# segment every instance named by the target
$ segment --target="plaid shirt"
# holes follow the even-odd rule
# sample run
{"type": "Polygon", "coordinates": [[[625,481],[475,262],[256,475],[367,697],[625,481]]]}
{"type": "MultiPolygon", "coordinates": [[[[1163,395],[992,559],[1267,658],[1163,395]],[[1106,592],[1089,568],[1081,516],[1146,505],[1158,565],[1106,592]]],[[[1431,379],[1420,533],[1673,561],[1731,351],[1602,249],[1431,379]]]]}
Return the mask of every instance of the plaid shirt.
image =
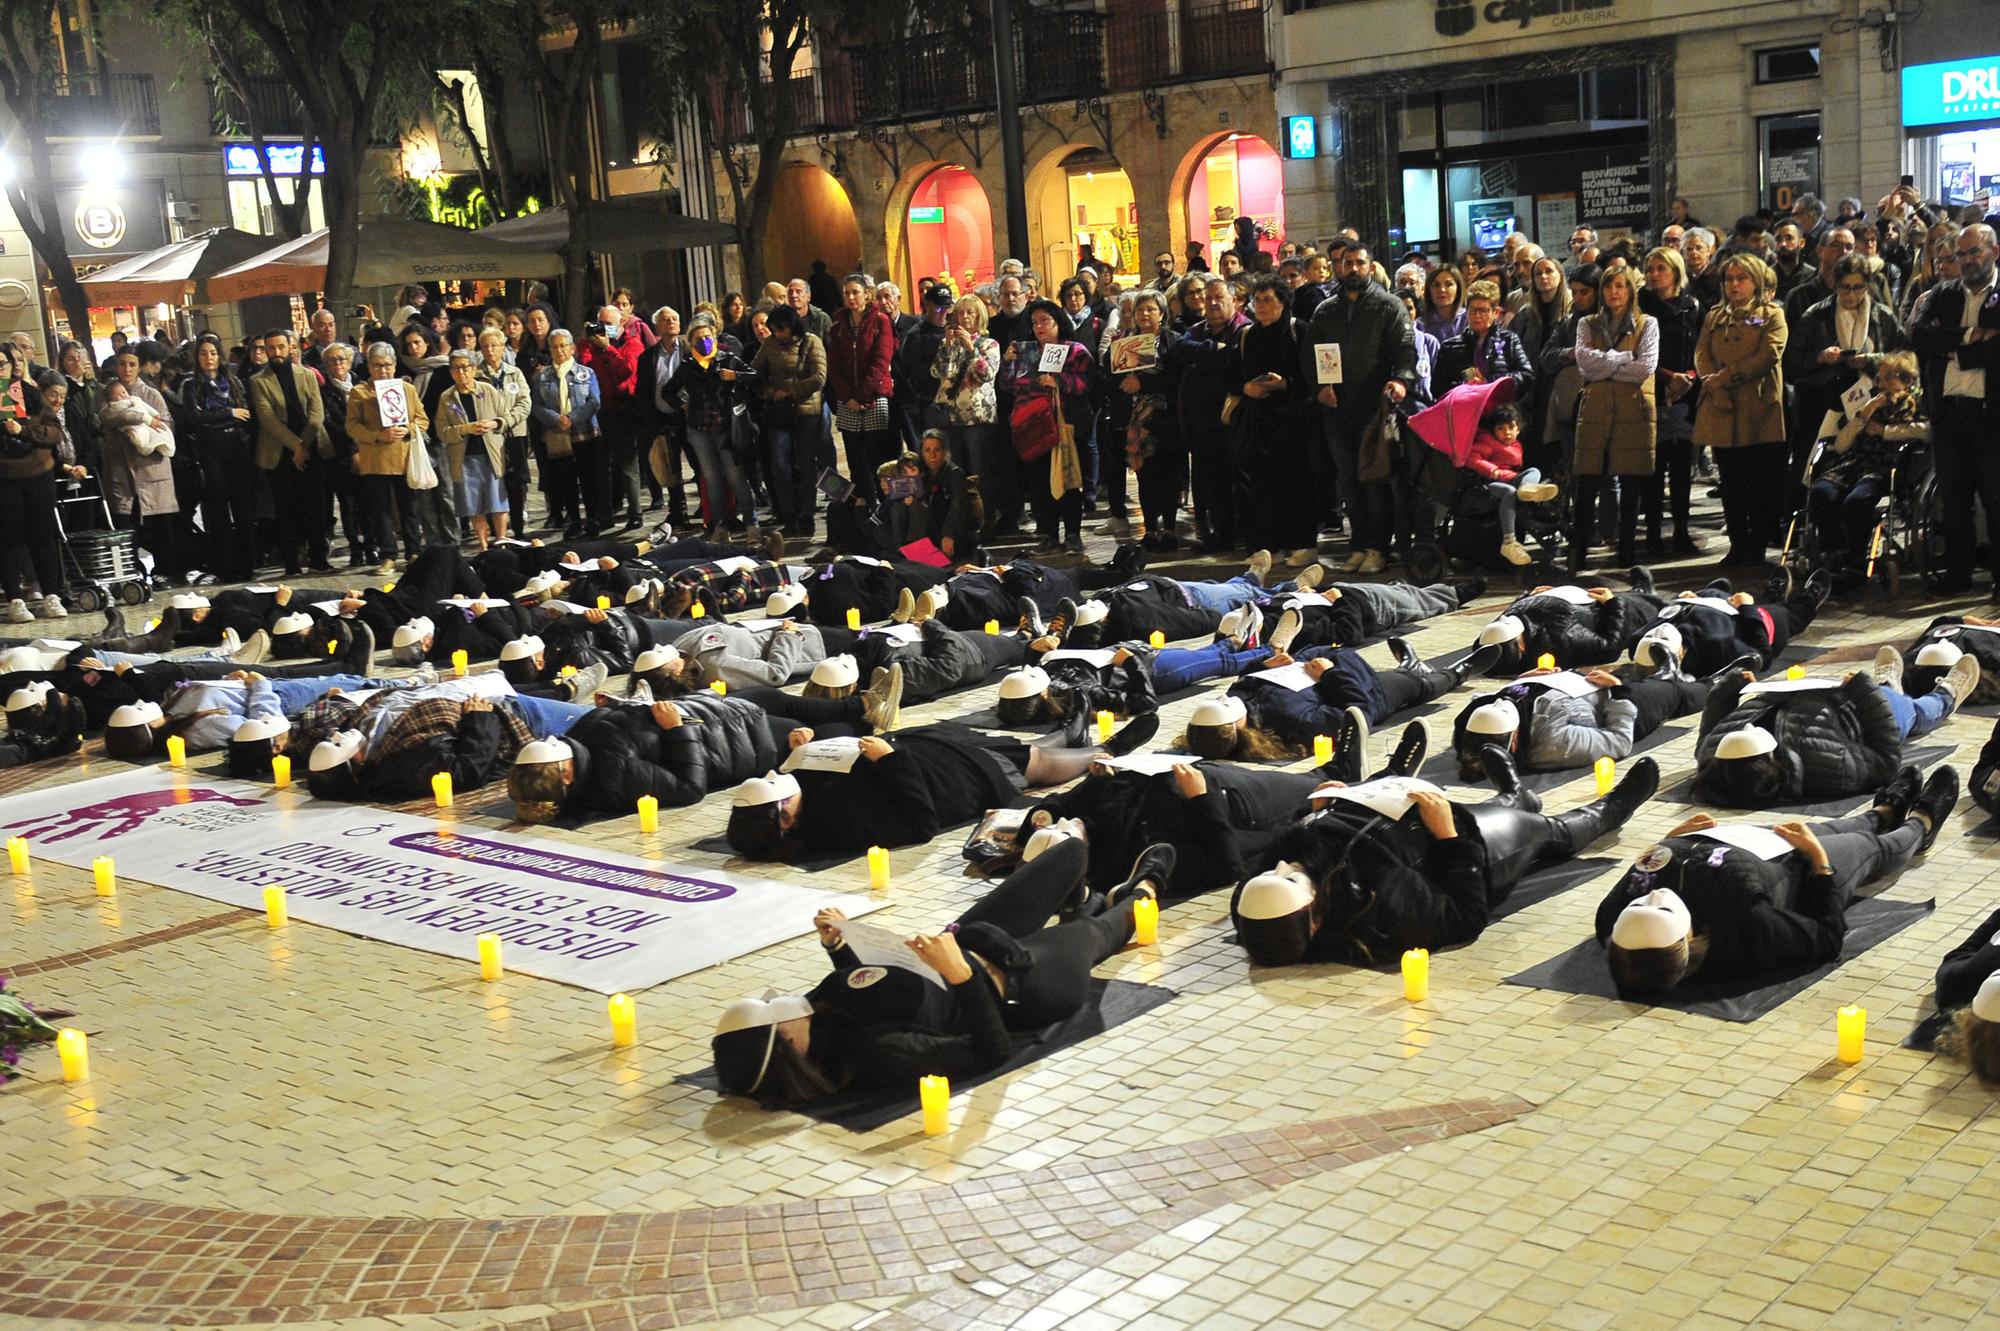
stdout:
{"type": "Polygon", "coordinates": [[[785,582],[785,569],[779,564],[760,562],[750,569],[738,571],[726,571],[713,564],[694,565],[671,574],[666,580],[670,587],[686,587],[699,598],[706,591],[710,613],[730,613],[743,610],[754,604],[760,606],[785,582]]]}
{"type": "MultiPolygon", "coordinates": [[[[455,734],[463,714],[466,698],[462,696],[434,696],[415,702],[393,721],[387,734],[366,756],[371,763],[419,746],[430,740],[455,734]]],[[[533,737],[519,715],[501,699],[495,701],[494,712],[500,720],[503,732],[500,753],[503,761],[510,763],[533,737]]]]}

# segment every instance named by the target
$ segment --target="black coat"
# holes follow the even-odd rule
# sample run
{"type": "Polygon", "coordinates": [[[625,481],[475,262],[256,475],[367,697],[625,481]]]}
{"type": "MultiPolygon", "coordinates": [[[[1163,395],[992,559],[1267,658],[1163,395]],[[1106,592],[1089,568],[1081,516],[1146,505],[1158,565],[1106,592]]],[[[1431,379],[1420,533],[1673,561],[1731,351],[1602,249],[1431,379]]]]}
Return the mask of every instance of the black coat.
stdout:
{"type": "MultiPolygon", "coordinates": [[[[1973,346],[1964,345],[1965,289],[1960,281],[1947,281],[1934,288],[1910,331],[1910,342],[1920,358],[1925,390],[1933,405],[1942,399],[1944,371],[1948,360],[1955,354],[1962,369],[2000,370],[2000,338],[1989,338],[1973,346]]],[[[1991,287],[1976,320],[1980,328],[2000,330],[2000,281],[1991,287]]],[[[2000,399],[2000,379],[1989,373],[1985,399],[1990,403],[2000,399]]]]}
{"type": "Polygon", "coordinates": [[[1697,746],[1696,793],[1703,799],[1738,807],[1765,807],[1770,804],[1829,799],[1872,792],[1888,782],[1902,762],[1903,739],[1881,687],[1864,671],[1831,688],[1744,696],[1747,682],[1738,677],[1724,679],[1713,688],[1704,709],[1697,746]],[[1755,723],[1776,736],[1777,788],[1751,790],[1747,784],[1765,764],[1763,760],[1722,760],[1714,756],[1724,734],[1755,723]]]}
{"type": "Polygon", "coordinates": [[[1844,898],[1831,874],[1813,874],[1802,856],[1790,853],[1766,862],[1749,852],[1697,837],[1671,837],[1659,843],[1672,853],[1672,863],[1651,874],[1633,867],[1620,878],[1601,901],[1596,914],[1596,936],[1607,944],[1618,916],[1627,904],[1661,887],[1677,893],[1690,910],[1693,931],[1707,940],[1708,952],[1697,974],[1704,979],[1745,979],[1823,964],[1838,957],[1845,937],[1844,898]]]}
{"type": "MultiPolygon", "coordinates": [[[[1536,371],[1519,336],[1510,330],[1496,326],[1489,331],[1486,376],[1490,382],[1505,378],[1513,380],[1517,402],[1530,401],[1536,371]]],[[[1432,369],[1433,393],[1439,397],[1463,382],[1465,374],[1479,363],[1479,339],[1468,329],[1442,343],[1432,369]]]]}
{"type": "MultiPolygon", "coordinates": [[[[1542,653],[1552,654],[1559,670],[1615,663],[1630,650],[1664,604],[1658,597],[1634,592],[1616,592],[1610,600],[1579,606],[1551,595],[1529,596],[1516,601],[1503,612],[1521,620],[1526,628],[1522,668],[1532,667],[1542,653]]],[[[1520,662],[1503,662],[1501,669],[1509,669],[1520,662]]]]}
{"type": "Polygon", "coordinates": [[[1017,770],[998,751],[1021,747],[1013,742],[994,740],[960,725],[941,723],[890,735],[891,753],[878,760],[861,759],[849,773],[802,771],[796,774],[804,797],[794,831],[813,851],[861,852],[872,846],[897,847],[924,843],[946,828],[974,821],[989,809],[1005,805],[1021,792],[1017,770]]]}
{"type": "Polygon", "coordinates": [[[1976,996],[1983,982],[2000,969],[2000,910],[1996,910],[1977,926],[1965,940],[1946,955],[1936,974],[1935,1006],[1940,1013],[1968,1006],[1976,996]]]}
{"type": "Polygon", "coordinates": [[[711,792],[726,789],[772,769],[782,758],[760,707],[739,698],[693,695],[673,700],[685,719],[682,725],[663,731],[646,707],[623,705],[599,708],[580,718],[563,737],[575,755],[577,769],[562,806],[563,814],[575,816],[630,814],[641,796],[651,795],[667,808],[690,807],[711,792]]]}

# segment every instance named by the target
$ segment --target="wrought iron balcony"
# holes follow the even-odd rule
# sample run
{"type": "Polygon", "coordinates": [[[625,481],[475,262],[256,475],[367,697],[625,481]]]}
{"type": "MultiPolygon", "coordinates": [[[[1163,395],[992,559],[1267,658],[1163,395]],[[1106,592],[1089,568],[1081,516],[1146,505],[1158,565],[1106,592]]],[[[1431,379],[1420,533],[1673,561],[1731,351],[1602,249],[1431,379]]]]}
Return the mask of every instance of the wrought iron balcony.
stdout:
{"type": "MultiPolygon", "coordinates": [[[[959,30],[918,35],[883,45],[848,49],[854,70],[855,115],[864,123],[915,120],[989,108],[995,104],[990,43],[985,31],[959,30]]],[[[1021,104],[1049,103],[1096,95],[1104,90],[1102,17],[1094,13],[1026,13],[1017,20],[1014,36],[1014,56],[1021,104]]]]}
{"type": "Polygon", "coordinates": [[[1168,12],[1113,15],[1108,21],[1107,56],[1111,87],[1122,90],[1268,72],[1271,67],[1261,4],[1239,2],[1168,12]]]}
{"type": "Polygon", "coordinates": [[[157,136],[160,132],[160,116],[153,75],[81,72],[49,76],[43,84],[54,137],[63,139],[127,136],[157,136]]]}

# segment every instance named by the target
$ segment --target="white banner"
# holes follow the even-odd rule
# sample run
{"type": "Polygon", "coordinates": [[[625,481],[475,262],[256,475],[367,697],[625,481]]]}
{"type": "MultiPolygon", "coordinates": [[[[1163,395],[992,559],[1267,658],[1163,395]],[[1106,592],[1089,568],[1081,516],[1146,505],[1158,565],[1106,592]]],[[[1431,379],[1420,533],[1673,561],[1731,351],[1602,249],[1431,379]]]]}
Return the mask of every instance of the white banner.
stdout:
{"type": "Polygon", "coordinates": [[[473,962],[482,932],[501,936],[507,968],[606,994],[639,990],[811,931],[814,912],[830,904],[854,918],[882,905],[866,895],[837,894],[714,870],[686,870],[666,863],[360,806],[317,801],[298,786],[286,790],[153,767],[8,798],[2,835],[27,837],[34,856],[87,870],[98,856],[114,856],[119,877],[260,910],[266,886],[283,885],[291,918],[473,962]]]}

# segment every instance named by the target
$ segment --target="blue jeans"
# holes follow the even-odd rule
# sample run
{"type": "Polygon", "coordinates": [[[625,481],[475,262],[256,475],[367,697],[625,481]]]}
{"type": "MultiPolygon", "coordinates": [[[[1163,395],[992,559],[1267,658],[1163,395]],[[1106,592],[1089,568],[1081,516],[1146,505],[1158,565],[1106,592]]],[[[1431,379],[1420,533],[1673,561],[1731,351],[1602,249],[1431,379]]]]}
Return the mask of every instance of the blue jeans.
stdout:
{"type": "Polygon", "coordinates": [[[1941,689],[1936,689],[1913,699],[1899,690],[1884,683],[1882,690],[1889,704],[1899,729],[1906,740],[1916,738],[1935,730],[1952,713],[1951,697],[1941,689]]]}
{"type": "Polygon", "coordinates": [[[1808,508],[1823,551],[1828,556],[1845,553],[1859,559],[1864,555],[1874,526],[1875,514],[1888,490],[1888,479],[1882,476],[1864,475],[1845,491],[1837,481],[1824,479],[1814,482],[1808,493],[1808,508]]]}
{"type": "Polygon", "coordinates": [[[770,461],[769,490],[778,521],[788,524],[811,524],[816,508],[815,488],[818,471],[816,463],[824,418],[817,412],[802,416],[786,411],[775,412],[765,422],[770,461]]]}
{"type": "Polygon", "coordinates": [[[1268,647],[1237,649],[1226,641],[1219,641],[1202,648],[1169,648],[1160,650],[1154,658],[1153,669],[1156,694],[1165,695],[1211,679],[1237,676],[1262,666],[1272,653],[1268,647]]]}
{"type": "Polygon", "coordinates": [[[87,654],[100,661],[104,666],[115,669],[119,664],[136,668],[170,660],[193,661],[228,661],[232,654],[219,646],[175,656],[163,653],[130,653],[92,647],[87,654]]]}
{"type": "Polygon", "coordinates": [[[594,704],[542,698],[525,695],[516,695],[496,700],[496,706],[506,707],[517,714],[535,738],[543,739],[563,735],[583,716],[593,710],[594,704]]]}
{"type": "Polygon", "coordinates": [[[415,682],[407,678],[377,678],[351,674],[335,674],[308,678],[272,679],[268,682],[284,713],[289,717],[336,688],[346,692],[406,687],[415,682]]]}
{"type": "Polygon", "coordinates": [[[727,505],[729,497],[735,500],[736,513],[746,525],[755,525],[754,505],[746,478],[726,435],[714,434],[690,428],[686,434],[688,448],[696,458],[709,506],[708,517],[710,526],[722,526],[731,515],[727,505]]]}
{"type": "Polygon", "coordinates": [[[1267,590],[1247,574],[1239,574],[1225,581],[1181,581],[1180,585],[1197,607],[1220,614],[1227,613],[1245,604],[1262,604],[1267,590]]]}
{"type": "Polygon", "coordinates": [[[1520,486],[1539,482],[1541,478],[1540,470],[1531,467],[1522,471],[1513,483],[1496,480],[1488,482],[1487,487],[1496,504],[1496,513],[1502,542],[1513,540],[1516,534],[1516,509],[1518,500],[1517,491],[1520,486]]]}

